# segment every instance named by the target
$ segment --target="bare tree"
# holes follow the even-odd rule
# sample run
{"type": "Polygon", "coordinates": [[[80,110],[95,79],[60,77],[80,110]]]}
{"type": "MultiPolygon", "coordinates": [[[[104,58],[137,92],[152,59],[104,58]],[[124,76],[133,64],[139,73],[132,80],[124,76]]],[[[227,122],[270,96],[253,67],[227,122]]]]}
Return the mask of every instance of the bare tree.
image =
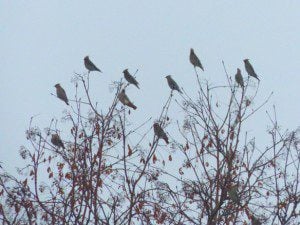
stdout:
{"type": "Polygon", "coordinates": [[[254,104],[260,85],[248,77],[242,85],[238,85],[228,73],[223,62],[227,84],[222,86],[212,86],[195,71],[195,79],[197,87],[197,97],[192,97],[184,89],[180,95],[181,102],[177,101],[177,106],[183,110],[186,118],[177,122],[177,136],[171,137],[164,131],[173,120],[169,118],[169,111],[175,107],[171,103],[174,96],[172,91],[156,120],[147,119],[141,124],[134,124],[131,119],[132,113],[130,109],[119,102],[118,95],[128,86],[122,80],[114,83],[112,101],[108,108],[102,108],[91,98],[89,74],[74,74],[75,97],[70,102],[70,111],[66,111],[63,120],[65,129],[58,130],[58,120],[52,119],[49,126],[43,130],[34,126],[32,120],[26,134],[31,147],[21,147],[20,154],[26,163],[17,176],[6,173],[2,168],[0,175],[0,219],[3,224],[163,224],[210,224],[296,224],[299,219],[300,180],[299,130],[282,132],[278,124],[275,111],[269,117],[271,125],[267,133],[271,138],[271,144],[258,144],[254,136],[250,136],[244,126],[247,121],[251,122],[252,116],[268,102],[271,95],[256,108],[254,104]],[[157,130],[153,131],[153,122],[163,131],[165,140],[167,134],[172,150],[168,157],[168,164],[159,158],[158,149],[166,145],[157,130]],[[222,101],[217,100],[216,93],[222,93],[222,101]],[[78,94],[83,90],[84,96],[78,94]]]}
{"type": "Polygon", "coordinates": [[[159,197],[156,201],[160,205],[159,210],[164,211],[167,215],[168,224],[255,224],[298,224],[300,209],[299,203],[300,191],[299,168],[300,164],[299,141],[299,132],[286,132],[282,134],[277,123],[276,115],[274,110],[274,118],[270,117],[272,127],[268,132],[272,139],[271,144],[262,149],[256,142],[255,137],[251,137],[243,128],[246,121],[251,121],[252,115],[264,106],[268,101],[271,95],[257,107],[252,106],[258,91],[259,85],[253,87],[253,83],[249,77],[243,86],[238,85],[227,72],[223,62],[224,69],[228,82],[227,86],[211,86],[206,82],[201,81],[195,69],[198,86],[198,97],[194,101],[185,91],[182,104],[178,103],[185,113],[185,119],[178,129],[184,141],[183,142],[173,141],[174,149],[182,154],[175,156],[182,163],[178,171],[162,171],[165,176],[158,186],[159,197]],[[221,104],[215,99],[216,93],[221,90],[226,97],[227,102],[221,104]],[[177,184],[176,188],[170,186],[171,180],[177,184]]]}

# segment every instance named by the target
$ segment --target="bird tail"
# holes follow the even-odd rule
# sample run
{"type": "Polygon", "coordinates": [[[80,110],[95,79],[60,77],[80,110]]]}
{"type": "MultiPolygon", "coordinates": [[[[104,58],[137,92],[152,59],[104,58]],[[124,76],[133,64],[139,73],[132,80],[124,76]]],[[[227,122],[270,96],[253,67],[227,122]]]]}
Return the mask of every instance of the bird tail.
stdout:
{"type": "Polygon", "coordinates": [[[168,137],[166,136],[163,138],[167,145],[168,143],[169,145],[168,137]]]}
{"type": "Polygon", "coordinates": [[[130,103],[127,105],[135,110],[138,108],[132,103],[130,103]]]}

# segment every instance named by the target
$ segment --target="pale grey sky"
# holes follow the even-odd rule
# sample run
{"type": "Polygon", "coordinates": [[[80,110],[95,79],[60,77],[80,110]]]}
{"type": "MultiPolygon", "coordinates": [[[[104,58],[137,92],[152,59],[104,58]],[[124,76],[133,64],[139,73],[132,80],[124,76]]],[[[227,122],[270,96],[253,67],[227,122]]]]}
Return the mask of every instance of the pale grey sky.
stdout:
{"type": "MultiPolygon", "coordinates": [[[[265,131],[268,123],[265,111],[270,109],[276,103],[279,120],[283,127],[292,129],[299,126],[300,106],[299,102],[300,66],[300,12],[300,1],[264,1],[260,0],[242,1],[176,1],[172,0],[160,1],[121,0],[117,1],[0,1],[0,38],[1,42],[0,91],[1,106],[0,113],[0,159],[10,171],[21,163],[18,155],[19,145],[29,145],[24,136],[31,116],[36,115],[35,124],[42,128],[48,125],[52,117],[60,118],[66,105],[49,94],[55,92],[54,84],[59,82],[65,89],[70,99],[74,97],[74,88],[70,81],[74,71],[84,72],[83,57],[88,54],[91,59],[104,73],[92,73],[93,99],[104,105],[108,103],[112,93],[108,92],[110,83],[121,78],[123,69],[128,68],[132,73],[139,68],[137,78],[140,83],[141,91],[131,86],[127,93],[139,108],[134,115],[138,121],[143,121],[151,116],[158,117],[161,107],[168,96],[169,90],[164,77],[171,73],[178,84],[191,92],[194,87],[194,71],[188,60],[189,50],[192,46],[200,58],[206,70],[202,75],[212,83],[218,85],[226,81],[221,62],[225,61],[229,73],[234,75],[237,67],[242,68],[242,74],[246,76],[242,60],[248,57],[261,79],[261,86],[257,100],[257,104],[267,97],[270,92],[274,90],[274,95],[267,106],[256,115],[249,129],[265,131]]],[[[173,111],[170,116],[177,116],[173,111]]]]}

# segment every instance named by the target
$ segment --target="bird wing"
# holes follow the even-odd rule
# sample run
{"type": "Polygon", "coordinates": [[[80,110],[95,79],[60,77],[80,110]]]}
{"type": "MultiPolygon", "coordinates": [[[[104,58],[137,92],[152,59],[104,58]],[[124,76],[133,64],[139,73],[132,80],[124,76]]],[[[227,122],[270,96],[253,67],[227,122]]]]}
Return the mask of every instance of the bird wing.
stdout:
{"type": "Polygon", "coordinates": [[[168,79],[168,82],[169,86],[172,90],[176,90],[181,93],[182,93],[182,92],[179,87],[180,86],[176,83],[177,82],[170,77],[168,79]]]}
{"type": "Polygon", "coordinates": [[[57,97],[61,99],[67,103],[68,105],[68,100],[65,90],[61,87],[60,86],[57,90],[57,97]]]}
{"type": "Polygon", "coordinates": [[[62,93],[63,99],[67,105],[69,105],[68,100],[68,98],[64,89],[62,89],[62,93]]]}
{"type": "Polygon", "coordinates": [[[62,90],[62,97],[63,95],[65,99],[68,99],[66,93],[64,89],[62,87],[61,92],[62,90]]]}
{"type": "Polygon", "coordinates": [[[121,103],[125,105],[125,98],[124,93],[120,92],[122,93],[119,93],[118,97],[121,103]]]}
{"type": "Polygon", "coordinates": [[[129,73],[125,73],[125,78],[128,82],[137,86],[138,84],[137,80],[130,74],[129,73]]]}
{"type": "Polygon", "coordinates": [[[126,105],[134,109],[138,108],[130,101],[130,100],[126,94],[125,94],[124,98],[125,104],[126,105]]]}
{"type": "Polygon", "coordinates": [[[174,89],[180,92],[180,89],[177,83],[175,82],[177,81],[172,80],[172,84],[174,87],[174,89]]]}
{"type": "Polygon", "coordinates": [[[94,63],[90,61],[92,67],[96,70],[100,71],[100,70],[94,63]]]}
{"type": "Polygon", "coordinates": [[[191,52],[190,57],[190,61],[195,67],[197,66],[201,68],[203,71],[204,69],[200,61],[200,60],[197,55],[193,52],[191,52]]]}
{"type": "Polygon", "coordinates": [[[88,59],[85,61],[85,65],[87,69],[93,71],[91,70],[95,70],[100,72],[102,71],[98,68],[97,67],[90,59],[88,59]]]}
{"type": "Polygon", "coordinates": [[[129,100],[128,96],[124,93],[120,93],[119,96],[119,100],[120,100],[122,104],[126,105],[134,109],[138,108],[129,100]]]}
{"type": "Polygon", "coordinates": [[[256,76],[256,74],[252,65],[248,62],[246,64],[246,69],[249,74],[249,75],[253,75],[256,76]]]}
{"type": "Polygon", "coordinates": [[[235,77],[236,82],[241,86],[244,87],[244,83],[243,78],[241,74],[237,73],[235,77]]]}
{"type": "Polygon", "coordinates": [[[160,140],[160,138],[164,140],[165,140],[166,144],[170,143],[168,142],[168,138],[166,134],[162,128],[160,127],[162,126],[157,125],[159,126],[155,126],[154,128],[154,132],[160,140]]]}
{"type": "Polygon", "coordinates": [[[124,99],[123,97],[124,101],[124,104],[128,105],[126,104],[130,103],[130,101],[127,95],[125,93],[124,95],[124,99]]]}

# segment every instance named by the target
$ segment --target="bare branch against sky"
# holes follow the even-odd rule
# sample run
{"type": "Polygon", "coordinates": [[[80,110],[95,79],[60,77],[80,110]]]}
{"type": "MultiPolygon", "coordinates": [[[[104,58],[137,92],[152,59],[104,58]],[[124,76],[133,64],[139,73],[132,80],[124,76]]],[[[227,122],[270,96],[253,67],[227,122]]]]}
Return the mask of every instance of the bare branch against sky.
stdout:
{"type": "Polygon", "coordinates": [[[1,168],[0,192],[6,199],[6,203],[20,213],[37,203],[37,210],[50,217],[57,210],[57,221],[64,221],[65,216],[53,205],[42,202],[57,194],[67,210],[70,221],[88,222],[91,218],[97,223],[114,220],[107,213],[116,216],[114,224],[131,223],[138,220],[145,222],[179,224],[217,224],[227,218],[229,222],[239,224],[243,220],[257,224],[261,221],[293,225],[293,218],[299,214],[299,178],[292,177],[299,175],[299,117],[300,113],[299,94],[300,75],[299,14],[300,2],[296,1],[230,1],[189,1],[185,2],[165,1],[117,1],[108,2],[98,1],[73,2],[51,1],[0,1],[1,78],[0,87],[1,108],[0,113],[0,165],[9,173],[3,173],[1,168]],[[43,184],[33,191],[32,180],[48,181],[56,187],[50,192],[43,184]],[[86,220],[83,207],[78,214],[74,208],[85,205],[91,216],[86,220]],[[14,206],[10,201],[13,195],[18,196],[19,201],[14,206]],[[38,188],[48,193],[39,199],[38,188]],[[263,204],[268,204],[267,212],[262,216],[263,204]],[[99,213],[96,209],[100,202],[103,206],[99,213]],[[74,192],[75,188],[82,196],[81,200],[74,192]],[[202,215],[195,213],[199,208],[204,210],[202,215]],[[106,194],[104,199],[99,197],[99,191],[106,194]],[[46,154],[49,167],[44,167],[46,154]],[[16,167],[25,169],[16,174],[16,167]],[[37,171],[43,171],[41,177],[37,176],[37,171]],[[97,196],[95,202],[90,196],[97,196]],[[198,59],[191,52],[192,48],[198,59]]]}

